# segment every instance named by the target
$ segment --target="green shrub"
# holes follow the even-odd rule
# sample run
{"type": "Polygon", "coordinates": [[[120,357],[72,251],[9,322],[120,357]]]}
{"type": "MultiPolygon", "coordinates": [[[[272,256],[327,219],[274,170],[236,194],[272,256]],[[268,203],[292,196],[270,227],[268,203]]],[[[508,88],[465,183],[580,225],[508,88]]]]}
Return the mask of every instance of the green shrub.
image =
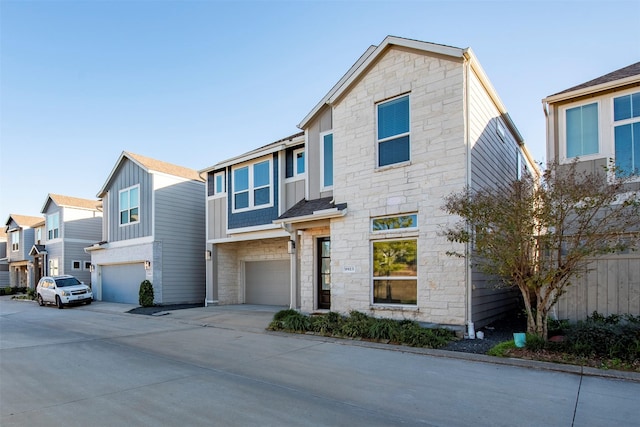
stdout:
{"type": "Polygon", "coordinates": [[[505,341],[498,344],[491,348],[487,353],[489,355],[499,357],[506,357],[509,350],[516,348],[514,340],[505,341]]]}
{"type": "Polygon", "coordinates": [[[3,288],[0,288],[0,294],[3,295],[12,295],[13,293],[13,288],[9,286],[7,286],[3,288]]]}
{"type": "Polygon", "coordinates": [[[29,299],[34,300],[35,300],[36,296],[36,292],[35,289],[30,288],[28,289],[27,290],[27,295],[29,299]]]}
{"type": "Polygon", "coordinates": [[[291,309],[284,309],[286,310],[281,310],[277,312],[274,316],[273,320],[277,321],[281,321],[285,318],[293,314],[298,314],[297,310],[291,309]]]}
{"type": "Polygon", "coordinates": [[[294,313],[292,313],[282,319],[281,322],[283,329],[291,331],[299,332],[303,332],[308,331],[311,323],[308,317],[298,312],[294,311],[294,313]]]}
{"type": "Polygon", "coordinates": [[[343,321],[343,317],[335,312],[331,312],[322,315],[312,316],[310,319],[310,330],[314,332],[319,333],[323,335],[339,335],[340,331],[343,321]]]}
{"type": "Polygon", "coordinates": [[[355,311],[351,311],[349,315],[343,323],[340,329],[340,334],[347,337],[356,338],[358,337],[363,338],[369,338],[369,331],[372,320],[372,318],[365,314],[355,311]]]}
{"type": "Polygon", "coordinates": [[[145,280],[141,282],[139,290],[139,304],[143,307],[150,307],[154,305],[154,292],[152,284],[149,280],[145,280]]]}
{"type": "Polygon", "coordinates": [[[400,338],[400,342],[413,347],[440,348],[446,346],[455,336],[454,332],[443,328],[431,329],[422,327],[416,322],[405,321],[401,323],[400,338]]]}
{"type": "Polygon", "coordinates": [[[399,341],[400,334],[401,330],[400,324],[396,321],[391,319],[371,319],[368,332],[368,336],[373,339],[380,340],[399,341]]]}

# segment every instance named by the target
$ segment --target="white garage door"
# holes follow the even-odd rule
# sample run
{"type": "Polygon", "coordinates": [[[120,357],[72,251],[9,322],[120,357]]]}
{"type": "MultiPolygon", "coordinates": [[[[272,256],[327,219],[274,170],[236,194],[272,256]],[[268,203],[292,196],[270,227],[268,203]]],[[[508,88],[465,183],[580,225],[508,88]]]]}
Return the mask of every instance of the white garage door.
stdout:
{"type": "Polygon", "coordinates": [[[139,290],[140,284],[146,277],[143,263],[136,263],[134,264],[127,264],[102,266],[102,301],[135,304],[139,304],[139,290]]]}
{"type": "Polygon", "coordinates": [[[289,306],[290,284],[290,272],[289,267],[290,263],[287,259],[277,261],[263,261],[245,262],[245,303],[250,304],[289,306]]]}

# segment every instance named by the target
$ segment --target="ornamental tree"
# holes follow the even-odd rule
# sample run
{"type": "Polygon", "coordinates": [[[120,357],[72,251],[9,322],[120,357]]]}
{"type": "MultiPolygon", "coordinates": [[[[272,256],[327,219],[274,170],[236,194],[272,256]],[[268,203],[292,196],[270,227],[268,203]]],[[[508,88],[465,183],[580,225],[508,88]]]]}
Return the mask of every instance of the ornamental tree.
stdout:
{"type": "Polygon", "coordinates": [[[460,217],[460,221],[444,232],[450,241],[466,244],[464,253],[450,251],[450,255],[466,257],[478,270],[495,277],[498,286],[515,287],[520,291],[526,311],[528,332],[547,339],[547,321],[550,310],[575,279],[586,273],[588,264],[594,256],[638,249],[640,225],[640,196],[628,178],[616,178],[615,166],[593,173],[579,172],[577,160],[568,165],[548,164],[539,180],[528,174],[508,184],[491,188],[469,189],[449,195],[445,200],[444,210],[460,217]]]}

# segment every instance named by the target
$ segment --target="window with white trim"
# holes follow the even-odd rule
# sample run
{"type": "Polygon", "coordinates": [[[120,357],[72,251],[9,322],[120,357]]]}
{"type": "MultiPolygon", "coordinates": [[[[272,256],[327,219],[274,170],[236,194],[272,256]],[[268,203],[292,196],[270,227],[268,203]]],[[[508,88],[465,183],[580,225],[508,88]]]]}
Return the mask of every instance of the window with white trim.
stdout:
{"type": "Polygon", "coordinates": [[[232,201],[234,212],[268,207],[273,205],[272,176],[272,162],[270,158],[253,163],[234,168],[232,171],[233,181],[232,179],[233,195],[232,201]]]}
{"type": "Polygon", "coordinates": [[[321,164],[320,172],[321,176],[322,189],[328,189],[333,187],[333,132],[328,132],[320,135],[321,142],[320,146],[321,164]]]}
{"type": "Polygon", "coordinates": [[[73,262],[72,260],[72,270],[81,270],[81,261],[74,260],[73,262]]]}
{"type": "Polygon", "coordinates": [[[139,222],[139,210],[140,206],[139,193],[139,184],[119,191],[119,221],[120,225],[127,225],[137,223],[139,222]]]}
{"type": "Polygon", "coordinates": [[[636,176],[640,175],[640,92],[634,93],[614,98],[613,101],[615,158],[616,176],[636,176]]]}
{"type": "Polygon", "coordinates": [[[20,235],[20,231],[19,230],[11,233],[11,249],[14,253],[15,252],[19,250],[20,235]]]}
{"type": "Polygon", "coordinates": [[[214,180],[214,196],[219,197],[223,197],[226,193],[226,177],[224,171],[220,171],[215,173],[213,178],[214,180]]]}
{"type": "Polygon", "coordinates": [[[84,264],[84,270],[89,271],[91,271],[91,261],[85,261],[84,264]]]}
{"type": "Polygon", "coordinates": [[[382,304],[417,305],[417,237],[405,237],[407,231],[417,231],[417,214],[412,214],[387,217],[373,218],[371,224],[371,231],[377,236],[379,232],[384,237],[391,237],[372,241],[372,284],[373,304],[382,304]],[[401,238],[397,233],[404,232],[401,238]]]}
{"type": "Polygon", "coordinates": [[[49,260],[49,274],[47,274],[51,276],[55,276],[59,275],[58,259],[56,258],[52,258],[50,259],[49,260]]]}
{"type": "Polygon", "coordinates": [[[410,161],[410,124],[409,95],[405,95],[394,99],[377,104],[376,108],[377,114],[377,129],[378,167],[382,167],[399,163],[410,161]]]}
{"type": "Polygon", "coordinates": [[[52,240],[60,237],[59,222],[59,213],[57,212],[47,216],[46,222],[47,228],[47,239],[52,240]]]}
{"type": "Polygon", "coordinates": [[[305,152],[304,148],[300,148],[293,151],[293,158],[294,176],[300,176],[305,174],[305,152]]]}
{"type": "Polygon", "coordinates": [[[566,158],[582,157],[599,153],[599,125],[598,120],[599,114],[597,102],[565,109],[565,148],[566,158]]]}

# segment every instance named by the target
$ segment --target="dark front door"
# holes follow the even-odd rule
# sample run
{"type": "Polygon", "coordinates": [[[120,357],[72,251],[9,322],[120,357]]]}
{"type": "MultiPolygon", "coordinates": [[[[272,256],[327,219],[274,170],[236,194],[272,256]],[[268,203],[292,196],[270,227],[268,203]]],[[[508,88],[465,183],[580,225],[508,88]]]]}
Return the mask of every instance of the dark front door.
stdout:
{"type": "Polygon", "coordinates": [[[318,309],[330,309],[331,305],[331,279],[330,256],[330,238],[327,237],[323,238],[319,238],[317,251],[318,257],[318,309]]]}

